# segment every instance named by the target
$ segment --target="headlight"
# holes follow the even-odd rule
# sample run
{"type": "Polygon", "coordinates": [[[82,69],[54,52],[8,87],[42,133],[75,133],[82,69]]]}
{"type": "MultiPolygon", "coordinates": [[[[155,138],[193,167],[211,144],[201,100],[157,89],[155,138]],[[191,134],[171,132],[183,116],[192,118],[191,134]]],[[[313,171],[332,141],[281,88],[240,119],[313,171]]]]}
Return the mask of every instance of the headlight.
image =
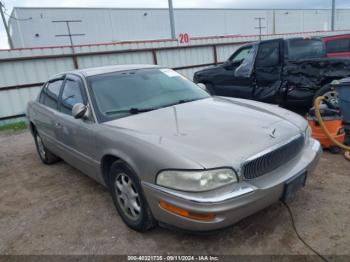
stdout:
{"type": "Polygon", "coordinates": [[[310,127],[308,125],[305,131],[305,144],[308,144],[310,140],[312,133],[312,131],[310,127]]]}
{"type": "Polygon", "coordinates": [[[209,170],[197,171],[188,171],[172,170],[164,171],[158,174],[156,181],[157,184],[166,187],[179,190],[186,191],[195,192],[206,191],[214,189],[228,184],[237,182],[237,175],[232,169],[224,168],[222,169],[209,170]]]}

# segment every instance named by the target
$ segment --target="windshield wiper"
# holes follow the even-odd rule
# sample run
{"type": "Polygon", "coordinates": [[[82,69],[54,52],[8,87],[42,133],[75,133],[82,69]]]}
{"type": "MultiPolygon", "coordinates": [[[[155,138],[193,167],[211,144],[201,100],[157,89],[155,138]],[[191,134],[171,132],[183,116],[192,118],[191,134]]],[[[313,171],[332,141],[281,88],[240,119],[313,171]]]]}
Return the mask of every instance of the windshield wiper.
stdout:
{"type": "Polygon", "coordinates": [[[108,115],[122,113],[136,114],[140,113],[147,112],[158,109],[159,108],[129,108],[131,109],[126,109],[120,110],[108,111],[104,113],[108,115]]]}
{"type": "Polygon", "coordinates": [[[198,100],[200,100],[200,98],[196,98],[192,99],[183,99],[178,101],[178,104],[186,103],[198,100]]]}
{"type": "Polygon", "coordinates": [[[195,101],[200,99],[197,98],[195,99],[182,99],[170,104],[167,104],[162,106],[151,108],[134,108],[118,110],[108,111],[104,113],[108,115],[109,115],[121,113],[137,114],[140,113],[147,112],[159,109],[176,105],[190,102],[195,101]]]}

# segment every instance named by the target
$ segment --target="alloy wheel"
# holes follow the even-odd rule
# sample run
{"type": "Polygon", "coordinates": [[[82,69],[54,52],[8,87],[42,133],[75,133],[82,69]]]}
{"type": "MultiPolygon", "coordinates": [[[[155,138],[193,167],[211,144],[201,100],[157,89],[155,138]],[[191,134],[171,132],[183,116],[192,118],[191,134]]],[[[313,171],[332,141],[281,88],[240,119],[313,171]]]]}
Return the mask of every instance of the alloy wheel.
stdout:
{"type": "Polygon", "coordinates": [[[117,200],[124,214],[130,219],[135,221],[135,220],[139,219],[141,212],[141,207],[139,194],[136,189],[131,179],[128,175],[124,173],[121,173],[117,175],[114,186],[115,186],[115,193],[116,191],[117,200]]]}
{"type": "Polygon", "coordinates": [[[322,95],[324,96],[326,101],[330,103],[336,107],[339,108],[339,98],[338,94],[335,90],[331,90],[327,92],[322,95]]]}
{"type": "Polygon", "coordinates": [[[45,159],[46,155],[46,150],[41,138],[38,134],[36,137],[38,149],[40,156],[43,159],[45,159]]]}

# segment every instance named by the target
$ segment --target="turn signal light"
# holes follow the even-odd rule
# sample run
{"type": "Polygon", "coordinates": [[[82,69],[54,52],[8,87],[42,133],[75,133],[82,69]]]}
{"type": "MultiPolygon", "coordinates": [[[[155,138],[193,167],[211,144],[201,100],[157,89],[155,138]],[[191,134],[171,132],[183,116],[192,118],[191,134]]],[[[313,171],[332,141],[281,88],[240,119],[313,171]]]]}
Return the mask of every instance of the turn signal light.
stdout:
{"type": "Polygon", "coordinates": [[[180,216],[196,220],[205,221],[209,221],[214,219],[215,217],[215,215],[211,213],[202,214],[198,213],[193,213],[178,207],[172,205],[163,201],[160,201],[159,203],[160,207],[170,212],[180,216]]]}

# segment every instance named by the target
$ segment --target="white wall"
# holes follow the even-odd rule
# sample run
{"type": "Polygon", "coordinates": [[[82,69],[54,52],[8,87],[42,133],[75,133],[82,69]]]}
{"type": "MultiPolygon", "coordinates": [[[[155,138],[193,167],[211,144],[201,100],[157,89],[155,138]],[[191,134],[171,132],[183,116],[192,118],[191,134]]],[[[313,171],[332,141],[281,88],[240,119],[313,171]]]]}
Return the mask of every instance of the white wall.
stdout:
{"type": "MultiPolygon", "coordinates": [[[[55,46],[60,45],[69,45],[69,37],[55,37],[56,34],[67,34],[66,24],[51,23],[54,20],[82,20],[82,23],[75,23],[71,24],[72,33],[83,33],[87,35],[74,37],[74,44],[90,44],[114,42],[132,40],[165,39],[170,37],[168,9],[110,9],[104,8],[98,9],[88,8],[15,8],[12,15],[20,19],[32,17],[32,20],[22,21],[10,19],[10,26],[15,47],[55,46]],[[38,33],[39,37],[34,36],[38,33]]],[[[263,17],[264,34],[273,34],[273,22],[275,16],[275,33],[283,33],[317,31],[330,30],[331,14],[329,10],[256,10],[222,9],[175,9],[176,33],[186,32],[193,36],[244,35],[258,34],[256,17],[263,17]]],[[[336,29],[350,29],[350,10],[343,9],[336,12],[336,29]]]]}

